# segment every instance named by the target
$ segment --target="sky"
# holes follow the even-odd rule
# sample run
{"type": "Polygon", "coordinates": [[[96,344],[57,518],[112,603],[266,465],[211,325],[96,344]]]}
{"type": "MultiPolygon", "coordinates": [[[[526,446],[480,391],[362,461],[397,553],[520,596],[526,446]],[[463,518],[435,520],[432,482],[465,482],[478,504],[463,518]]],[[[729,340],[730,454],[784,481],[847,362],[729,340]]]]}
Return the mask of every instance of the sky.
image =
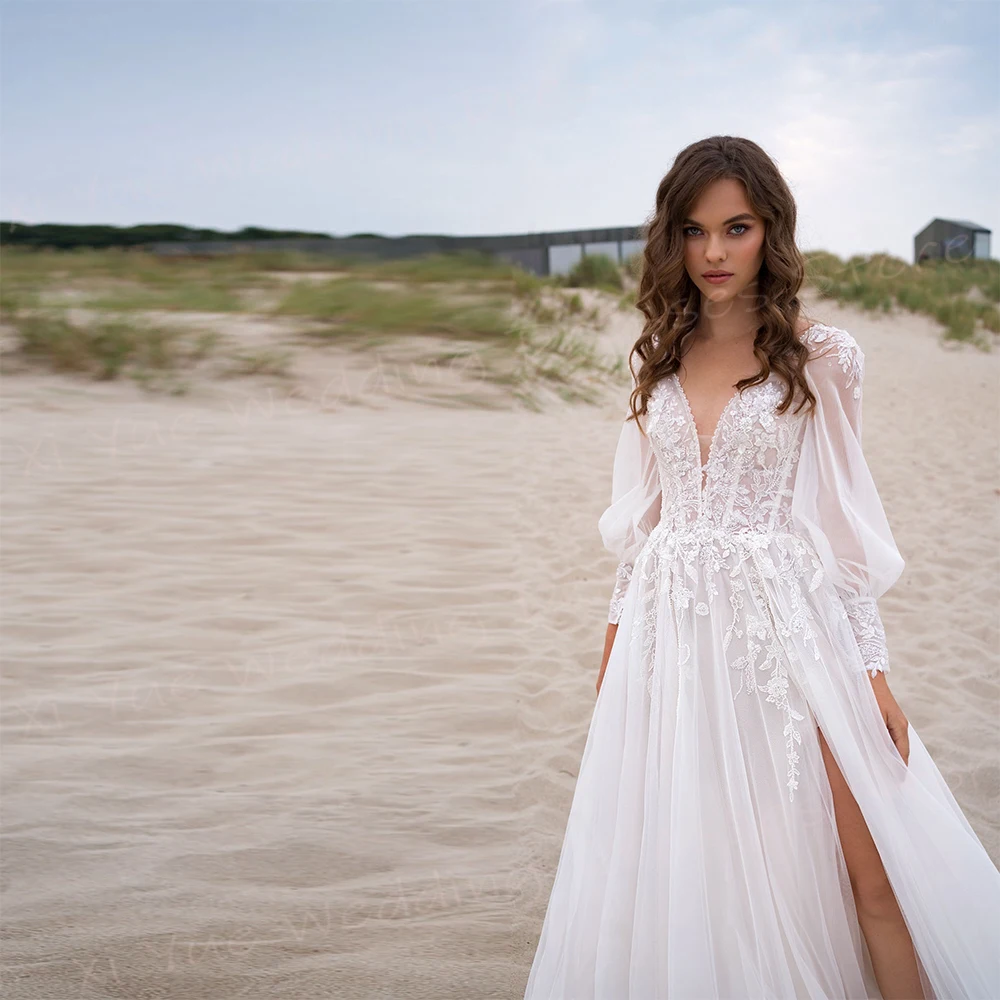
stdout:
{"type": "Polygon", "coordinates": [[[697,139],[721,133],[752,138],[775,159],[799,205],[799,246],[840,254],[888,252],[912,261],[914,235],[934,217],[969,219],[993,230],[992,256],[1000,251],[1000,0],[798,3],[583,2],[532,0],[13,0],[0,4],[0,218],[25,223],[171,223],[233,231],[248,225],[346,235],[359,232],[473,235],[640,225],[650,217],[657,185],[679,151],[697,139]]]}

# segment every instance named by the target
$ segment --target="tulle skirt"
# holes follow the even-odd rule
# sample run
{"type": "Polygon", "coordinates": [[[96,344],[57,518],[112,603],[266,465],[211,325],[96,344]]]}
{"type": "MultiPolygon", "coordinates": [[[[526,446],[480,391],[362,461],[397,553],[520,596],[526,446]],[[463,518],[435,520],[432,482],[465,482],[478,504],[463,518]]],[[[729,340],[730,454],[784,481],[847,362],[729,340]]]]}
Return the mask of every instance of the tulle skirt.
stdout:
{"type": "Polygon", "coordinates": [[[844,609],[808,541],[791,533],[736,535],[655,530],[637,561],[593,714],[550,897],[524,1000],[752,1000],[881,998],[856,912],[817,729],[822,732],[867,822],[913,941],[927,1000],[1000,999],[1000,876],[912,726],[908,764],[890,739],[844,609]]]}

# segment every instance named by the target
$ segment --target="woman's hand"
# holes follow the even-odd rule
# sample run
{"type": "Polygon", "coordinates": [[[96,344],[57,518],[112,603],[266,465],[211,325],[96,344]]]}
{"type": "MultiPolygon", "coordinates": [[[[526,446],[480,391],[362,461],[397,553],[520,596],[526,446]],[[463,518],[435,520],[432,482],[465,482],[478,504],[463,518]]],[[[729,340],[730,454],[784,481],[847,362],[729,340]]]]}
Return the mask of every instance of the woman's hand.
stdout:
{"type": "Polygon", "coordinates": [[[606,631],[605,644],[598,677],[596,683],[596,691],[599,696],[602,683],[608,663],[618,628],[618,623],[608,623],[606,631]]]}
{"type": "Polygon", "coordinates": [[[889,688],[884,671],[879,671],[874,678],[869,676],[881,714],[891,737],[904,762],[908,763],[909,752],[908,721],[889,688]]]}

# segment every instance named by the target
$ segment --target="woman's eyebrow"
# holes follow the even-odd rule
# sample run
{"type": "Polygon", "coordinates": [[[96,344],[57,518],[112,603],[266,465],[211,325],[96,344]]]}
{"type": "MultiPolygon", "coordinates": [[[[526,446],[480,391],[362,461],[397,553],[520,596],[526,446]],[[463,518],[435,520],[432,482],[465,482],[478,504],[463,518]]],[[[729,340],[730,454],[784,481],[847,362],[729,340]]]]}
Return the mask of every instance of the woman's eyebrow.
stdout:
{"type": "MultiPolygon", "coordinates": [[[[742,213],[724,221],[722,225],[728,225],[744,219],[752,221],[754,217],[748,213],[742,213]]],[[[702,224],[690,218],[684,218],[684,224],[692,224],[700,227],[702,224]]]]}

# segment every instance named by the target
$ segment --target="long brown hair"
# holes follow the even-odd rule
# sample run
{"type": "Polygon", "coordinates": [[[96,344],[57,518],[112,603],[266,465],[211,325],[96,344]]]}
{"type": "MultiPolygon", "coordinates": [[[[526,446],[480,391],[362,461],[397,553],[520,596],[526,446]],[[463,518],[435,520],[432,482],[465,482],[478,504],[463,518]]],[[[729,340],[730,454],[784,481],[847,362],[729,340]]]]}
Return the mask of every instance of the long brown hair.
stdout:
{"type": "Polygon", "coordinates": [[[728,177],[743,183],[748,202],[765,223],[764,258],[758,277],[757,309],[760,321],[752,348],[762,367],[755,376],[738,381],[737,391],[766,380],[773,370],[786,382],[787,390],[776,412],[782,413],[792,404],[797,389],[810,408],[816,404],[803,373],[809,350],[796,333],[802,308],[798,294],[805,275],[805,261],[795,244],[796,208],[793,196],[772,159],[755,143],[742,137],[714,136],[694,142],[681,151],[657,188],[654,213],[644,226],[643,268],[636,305],[646,318],[641,336],[630,351],[629,366],[636,383],[628,404],[634,417],[646,414],[646,405],[654,386],[679,368],[686,344],[699,319],[700,291],[690,278],[684,265],[683,222],[700,193],[711,183],[728,177]],[[640,358],[638,372],[631,361],[634,355],[640,358]]]}

